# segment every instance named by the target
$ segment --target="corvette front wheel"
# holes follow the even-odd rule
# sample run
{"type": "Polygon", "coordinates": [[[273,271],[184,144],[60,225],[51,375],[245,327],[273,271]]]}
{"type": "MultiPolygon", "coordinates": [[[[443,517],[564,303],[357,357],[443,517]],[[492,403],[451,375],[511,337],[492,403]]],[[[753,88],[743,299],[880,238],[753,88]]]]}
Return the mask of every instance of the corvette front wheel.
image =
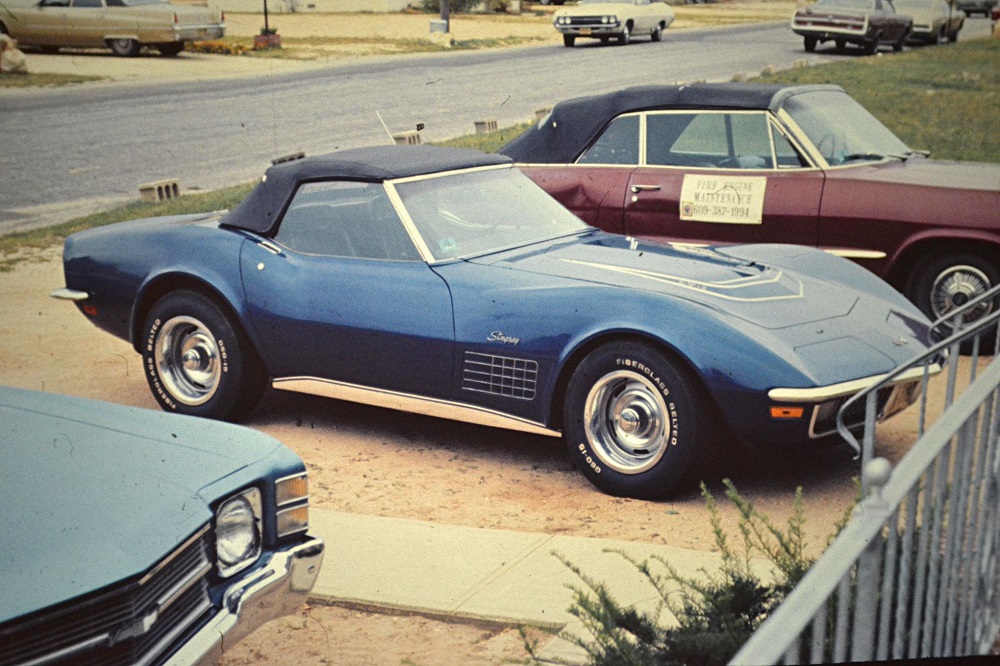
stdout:
{"type": "Polygon", "coordinates": [[[564,406],[564,437],[574,463],[592,483],[606,493],[643,499],[658,499],[684,488],[700,469],[705,450],[701,441],[705,434],[706,402],[697,383],[687,370],[648,344],[619,342],[600,347],[585,358],[572,375],[564,406]]]}
{"type": "Polygon", "coordinates": [[[145,322],[142,341],[143,368],[153,396],[164,410],[189,415],[233,421],[244,419],[260,399],[266,379],[262,364],[243,331],[231,321],[213,301],[194,291],[178,291],[166,295],[153,305],[145,322]]]}

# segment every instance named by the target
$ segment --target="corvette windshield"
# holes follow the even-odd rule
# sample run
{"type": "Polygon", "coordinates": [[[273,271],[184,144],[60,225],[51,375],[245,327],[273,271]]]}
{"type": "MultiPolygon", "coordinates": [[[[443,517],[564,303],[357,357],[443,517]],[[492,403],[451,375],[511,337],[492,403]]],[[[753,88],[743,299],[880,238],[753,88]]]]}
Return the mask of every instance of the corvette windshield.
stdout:
{"type": "Polygon", "coordinates": [[[844,92],[833,90],[824,90],[794,94],[782,106],[805,133],[830,165],[837,165],[868,161],[877,161],[887,158],[907,159],[914,152],[869,112],[844,92]]]}
{"type": "Polygon", "coordinates": [[[515,168],[504,168],[450,174],[395,183],[395,188],[416,228],[435,260],[441,260],[479,255],[583,231],[590,228],[515,168]]]}

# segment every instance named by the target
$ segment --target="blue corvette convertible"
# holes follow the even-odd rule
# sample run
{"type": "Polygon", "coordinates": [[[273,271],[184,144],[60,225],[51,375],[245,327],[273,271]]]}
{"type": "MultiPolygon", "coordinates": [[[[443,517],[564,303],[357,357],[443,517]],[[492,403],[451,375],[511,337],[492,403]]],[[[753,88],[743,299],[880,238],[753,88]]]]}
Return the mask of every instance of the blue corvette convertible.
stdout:
{"type": "MultiPolygon", "coordinates": [[[[521,174],[507,157],[460,149],[396,146],[349,150],[273,166],[252,193],[230,212],[138,220],[74,234],[65,241],[65,286],[52,294],[73,301],[94,324],[134,344],[154,396],[167,411],[231,420],[246,417],[268,386],[565,438],[572,458],[594,485],[611,494],[648,498],[662,497],[692,478],[716,438],[731,435],[749,447],[798,447],[834,432],[836,411],[847,397],[926,348],[928,320],[907,300],[863,268],[811,248],[779,245],[708,247],[648,244],[588,227],[521,174]]],[[[881,397],[885,417],[911,402],[915,380],[904,377],[881,397]]]]}

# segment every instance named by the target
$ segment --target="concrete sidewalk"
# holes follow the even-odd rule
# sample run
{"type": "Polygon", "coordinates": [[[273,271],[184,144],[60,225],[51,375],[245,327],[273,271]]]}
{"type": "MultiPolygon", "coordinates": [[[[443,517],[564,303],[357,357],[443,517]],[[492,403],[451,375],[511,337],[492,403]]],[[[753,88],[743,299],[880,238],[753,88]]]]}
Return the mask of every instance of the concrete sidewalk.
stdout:
{"type": "MultiPolygon", "coordinates": [[[[665,558],[682,575],[695,576],[701,568],[713,572],[721,561],[717,554],[653,544],[475,528],[337,512],[313,507],[310,516],[311,531],[326,542],[326,557],[312,596],[338,601],[447,616],[556,627],[581,636],[579,621],[568,612],[574,594],[569,587],[583,584],[553,553],[557,553],[594,579],[606,583],[618,602],[643,609],[654,610],[660,598],[641,574],[615,550],[622,551],[640,561],[655,555],[665,558]]],[[[580,651],[567,642],[557,640],[544,647],[543,656],[573,659],[580,651]]]]}

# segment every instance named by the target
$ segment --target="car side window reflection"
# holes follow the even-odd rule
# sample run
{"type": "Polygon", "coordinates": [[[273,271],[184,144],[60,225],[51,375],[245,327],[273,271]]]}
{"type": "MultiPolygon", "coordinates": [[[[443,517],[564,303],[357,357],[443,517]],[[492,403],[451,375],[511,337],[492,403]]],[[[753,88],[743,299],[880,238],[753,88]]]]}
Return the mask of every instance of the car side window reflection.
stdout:
{"type": "Polygon", "coordinates": [[[640,119],[638,115],[626,115],[614,119],[594,143],[583,154],[576,163],[587,164],[637,165],[639,160],[639,133],[640,119]]]}
{"type": "Polygon", "coordinates": [[[738,169],[773,169],[774,163],[768,122],[764,113],[712,113],[651,113],[647,115],[646,163],[650,165],[738,169]]]}
{"type": "Polygon", "coordinates": [[[77,8],[102,8],[102,0],[72,0],[71,6],[77,8]]]}
{"type": "Polygon", "coordinates": [[[347,181],[325,181],[305,184],[299,187],[281,221],[274,239],[285,247],[300,253],[328,256],[403,261],[414,261],[420,258],[416,248],[392,205],[382,184],[347,181]]]}
{"type": "Polygon", "coordinates": [[[806,167],[808,164],[783,133],[772,124],[771,128],[778,168],[782,169],[806,167]]]}

